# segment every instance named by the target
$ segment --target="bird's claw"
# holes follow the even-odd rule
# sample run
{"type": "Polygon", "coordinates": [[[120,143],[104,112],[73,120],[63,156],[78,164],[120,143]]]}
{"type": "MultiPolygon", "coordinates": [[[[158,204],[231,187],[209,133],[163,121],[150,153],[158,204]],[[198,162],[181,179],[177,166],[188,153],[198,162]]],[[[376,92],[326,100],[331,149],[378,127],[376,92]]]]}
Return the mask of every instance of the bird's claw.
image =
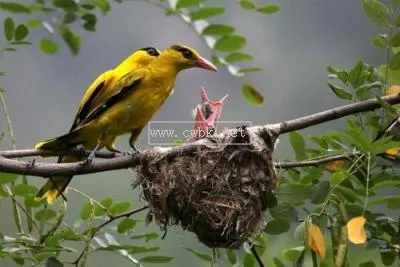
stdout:
{"type": "Polygon", "coordinates": [[[125,156],[135,156],[141,153],[139,150],[135,149],[134,148],[131,152],[129,151],[125,151],[122,153],[124,157],[125,156]]]}
{"type": "Polygon", "coordinates": [[[86,160],[79,164],[83,167],[86,167],[92,163],[93,162],[93,158],[88,157],[86,160]]]}

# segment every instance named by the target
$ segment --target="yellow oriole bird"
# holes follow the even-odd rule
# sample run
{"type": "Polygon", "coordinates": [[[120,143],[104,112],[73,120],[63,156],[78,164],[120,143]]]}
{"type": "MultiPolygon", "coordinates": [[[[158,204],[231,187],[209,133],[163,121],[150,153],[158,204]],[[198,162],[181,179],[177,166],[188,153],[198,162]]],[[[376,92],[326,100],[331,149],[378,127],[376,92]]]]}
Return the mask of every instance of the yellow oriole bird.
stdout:
{"type": "MultiPolygon", "coordinates": [[[[145,67],[134,69],[121,77],[111,84],[113,93],[106,97],[95,107],[91,109],[83,116],[76,115],[80,118],[75,120],[70,132],[62,136],[46,141],[38,143],[35,148],[47,150],[60,150],[69,149],[80,145],[92,152],[88,159],[93,158],[96,151],[104,147],[113,151],[116,138],[122,134],[131,133],[129,143],[132,148],[136,150],[134,145],[138,136],[146,125],[172,92],[177,75],[181,70],[197,67],[213,71],[217,71],[216,67],[193,49],[184,45],[174,45],[166,49],[145,67]]],[[[48,203],[54,203],[62,193],[71,180],[72,176],[51,178],[36,196],[37,201],[46,197],[48,203]]],[[[60,162],[71,162],[83,159],[75,157],[63,157],[60,162]]],[[[87,96],[88,102],[91,97],[87,96]]]]}

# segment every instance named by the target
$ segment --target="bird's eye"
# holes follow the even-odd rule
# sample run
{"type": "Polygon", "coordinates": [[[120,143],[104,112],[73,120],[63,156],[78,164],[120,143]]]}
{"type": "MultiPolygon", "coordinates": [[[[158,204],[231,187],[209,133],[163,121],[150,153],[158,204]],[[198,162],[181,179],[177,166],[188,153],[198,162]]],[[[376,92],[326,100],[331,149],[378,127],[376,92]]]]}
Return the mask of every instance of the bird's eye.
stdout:
{"type": "Polygon", "coordinates": [[[185,50],[181,51],[182,55],[186,58],[190,59],[193,58],[193,53],[189,50],[185,50]]]}
{"type": "Polygon", "coordinates": [[[153,56],[158,56],[159,55],[157,51],[155,51],[157,50],[153,48],[149,48],[147,51],[148,55],[153,56]]]}

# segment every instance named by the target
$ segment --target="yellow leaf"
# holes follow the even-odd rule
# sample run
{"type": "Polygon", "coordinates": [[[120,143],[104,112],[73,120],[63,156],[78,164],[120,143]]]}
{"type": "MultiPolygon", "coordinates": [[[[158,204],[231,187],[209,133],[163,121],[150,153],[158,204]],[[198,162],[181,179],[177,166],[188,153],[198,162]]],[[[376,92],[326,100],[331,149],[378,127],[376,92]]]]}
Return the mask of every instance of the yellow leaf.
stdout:
{"type": "Polygon", "coordinates": [[[392,95],[400,93],[400,85],[395,85],[391,86],[388,90],[387,88],[386,95],[392,95]]]}
{"type": "MultiPolygon", "coordinates": [[[[400,85],[392,85],[391,87],[386,90],[386,95],[394,95],[400,93],[400,85]]],[[[393,105],[398,108],[400,105],[398,104],[397,105],[393,105]]]]}
{"type": "Polygon", "coordinates": [[[366,220],[363,216],[359,216],[354,218],[352,218],[349,222],[348,220],[347,227],[348,237],[349,241],[355,244],[364,244],[366,241],[367,237],[366,232],[364,227],[366,220]]]}
{"type": "Polygon", "coordinates": [[[326,249],[323,235],[319,226],[314,224],[310,224],[308,227],[308,246],[317,254],[320,259],[324,259],[326,255],[326,249]]]}
{"type": "Polygon", "coordinates": [[[324,168],[326,168],[324,169],[330,172],[333,172],[339,169],[345,165],[348,161],[347,159],[340,159],[342,160],[338,160],[327,163],[324,168]]]}
{"type": "Polygon", "coordinates": [[[385,151],[385,153],[386,155],[394,157],[397,156],[400,150],[400,148],[392,148],[385,151]]]}

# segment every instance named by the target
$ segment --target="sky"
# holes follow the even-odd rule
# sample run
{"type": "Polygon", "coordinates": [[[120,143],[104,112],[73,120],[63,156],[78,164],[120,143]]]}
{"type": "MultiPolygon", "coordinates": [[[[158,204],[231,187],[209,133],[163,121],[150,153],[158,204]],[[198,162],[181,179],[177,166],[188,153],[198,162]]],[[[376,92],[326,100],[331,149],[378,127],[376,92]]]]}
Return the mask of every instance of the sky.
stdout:
{"type": "MultiPolygon", "coordinates": [[[[208,4],[226,5],[227,13],[216,21],[234,25],[239,33],[248,38],[245,51],[255,55],[255,64],[266,69],[241,78],[233,77],[222,67],[218,73],[195,69],[182,72],[177,79],[174,93],[153,119],[158,121],[173,120],[190,121],[192,109],[199,103],[200,87],[205,87],[211,99],[218,99],[229,93],[220,120],[250,121],[255,125],[279,122],[331,108],[341,104],[326,85],[328,74],[325,67],[330,64],[342,68],[351,68],[359,59],[376,66],[385,62],[385,51],[374,47],[369,43],[369,39],[381,31],[365,17],[358,0],[337,0],[333,1],[313,0],[294,1],[290,0],[275,1],[281,6],[281,11],[273,15],[263,15],[241,9],[236,0],[209,0],[208,4]],[[241,86],[244,82],[253,84],[265,97],[266,103],[263,107],[250,106],[241,95],[241,86]]],[[[0,61],[0,70],[9,74],[0,78],[0,85],[6,89],[6,99],[16,136],[18,148],[32,148],[36,142],[63,134],[69,129],[81,96],[98,74],[116,65],[137,48],[151,46],[163,49],[175,43],[183,43],[195,48],[206,58],[210,58],[211,51],[186,23],[174,16],[166,16],[159,8],[135,1],[127,1],[121,4],[113,3],[111,12],[98,20],[96,33],[90,33],[77,28],[82,38],[81,50],[77,57],[73,57],[64,44],[56,55],[48,56],[41,53],[36,45],[22,48],[16,53],[6,53],[0,61]]],[[[133,178],[127,170],[75,177],[71,185],[98,199],[109,197],[122,200],[128,199],[138,202],[138,194],[131,191],[129,185],[133,178]]],[[[211,251],[197,242],[196,237],[174,226],[164,241],[157,242],[166,254],[171,254],[177,257],[169,266],[190,262],[193,267],[204,265],[182,247],[193,246],[205,251],[211,251]]],[[[107,253],[100,253],[92,255],[87,266],[95,266],[105,260],[117,266],[128,266],[126,259],[107,253]]],[[[66,220],[73,223],[79,215],[79,208],[85,200],[71,192],[69,196],[69,213],[66,220]]],[[[283,136],[275,154],[277,160],[290,159],[293,155],[285,136],[283,136]]],[[[318,134],[334,127],[342,127],[342,121],[315,126],[302,132],[306,134],[318,134]]],[[[29,37],[36,44],[40,37],[54,38],[46,30],[37,30],[29,37]]],[[[138,140],[138,149],[148,148],[147,137],[144,133],[138,140]]],[[[0,202],[1,218],[10,212],[8,203],[0,202]]],[[[128,150],[127,137],[121,137],[118,146],[121,150],[128,150]]],[[[39,178],[33,177],[29,180],[38,185],[44,182],[39,178]]],[[[1,226],[4,231],[13,229],[9,222],[1,226]]],[[[6,139],[0,145],[0,149],[9,149],[6,139]]],[[[160,232],[156,226],[152,225],[142,231],[152,230],[160,232]]],[[[0,12],[0,22],[8,15],[0,12]]],[[[4,117],[0,117],[0,126],[4,128],[4,117]]],[[[0,44],[5,42],[0,35],[0,44]]],[[[136,204],[139,208],[144,202],[136,204]]],[[[258,3],[270,3],[262,0],[258,3]]],[[[274,249],[271,254],[279,252],[274,249]]],[[[277,241],[277,245],[285,241],[277,241]]]]}

